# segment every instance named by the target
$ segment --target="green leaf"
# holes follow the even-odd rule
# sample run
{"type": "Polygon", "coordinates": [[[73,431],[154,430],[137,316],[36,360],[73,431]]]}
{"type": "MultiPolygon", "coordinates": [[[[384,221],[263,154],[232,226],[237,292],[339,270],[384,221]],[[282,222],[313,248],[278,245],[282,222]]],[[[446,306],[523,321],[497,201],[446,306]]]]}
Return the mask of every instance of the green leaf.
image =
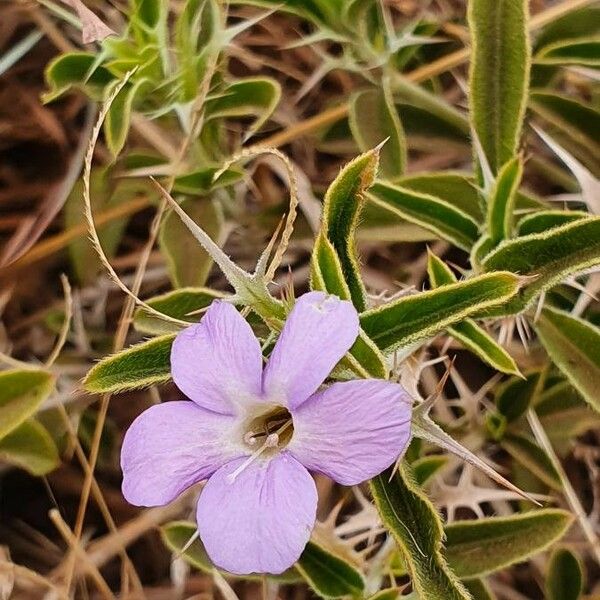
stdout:
{"type": "MultiPolygon", "coordinates": [[[[207,574],[212,574],[215,568],[208,555],[200,539],[196,538],[182,554],[182,551],[193,537],[197,535],[197,523],[186,521],[172,521],[162,526],[160,530],[162,541],[173,553],[181,557],[192,566],[207,574]]],[[[293,567],[276,576],[269,575],[268,579],[273,579],[281,583],[297,583],[302,581],[301,577],[293,567]]],[[[218,569],[226,578],[262,581],[262,575],[254,574],[240,576],[218,569]]]]}
{"type": "Polygon", "coordinates": [[[559,41],[544,47],[535,56],[535,63],[546,65],[580,65],[593,67],[600,66],[600,38],[596,37],[589,38],[577,38],[559,41]]]}
{"type": "Polygon", "coordinates": [[[112,393],[141,388],[160,383],[164,383],[170,379],[170,352],[175,335],[165,335],[133,346],[123,351],[103,359],[90,370],[84,380],[83,385],[86,390],[93,393],[112,393]]]}
{"type": "Polygon", "coordinates": [[[503,240],[512,237],[513,214],[516,200],[516,193],[520,184],[523,171],[523,165],[521,159],[517,157],[510,160],[501,168],[495,181],[490,194],[487,217],[487,230],[494,246],[503,240]]]}
{"type": "MultiPolygon", "coordinates": [[[[192,313],[208,307],[214,300],[226,297],[222,292],[203,287],[195,288],[181,288],[146,300],[146,304],[162,313],[181,320],[186,320],[192,323],[199,321],[202,314],[189,315],[192,313]]],[[[133,324],[138,331],[149,334],[158,335],[168,333],[175,333],[179,331],[176,325],[152,315],[141,306],[135,312],[133,324]]]]}
{"type": "Polygon", "coordinates": [[[570,276],[600,263],[600,217],[583,219],[537,234],[533,234],[502,242],[496,249],[483,258],[481,265],[483,270],[487,272],[502,270],[507,270],[520,275],[534,278],[521,290],[520,295],[502,309],[504,314],[512,314],[521,311],[531,303],[537,295],[570,276]]]}
{"type": "Polygon", "coordinates": [[[54,376],[46,371],[34,369],[14,369],[0,372],[0,440],[15,429],[33,415],[54,390],[55,380],[54,376]]]}
{"type": "MultiPolygon", "coordinates": [[[[324,201],[321,231],[333,247],[341,265],[344,280],[349,290],[351,299],[358,310],[364,310],[366,306],[366,293],[362,282],[355,244],[355,233],[365,196],[365,190],[371,186],[377,171],[379,154],[377,150],[372,150],[361,155],[344,166],[340,173],[328,188],[324,201]]],[[[324,270],[322,275],[327,276],[328,270],[324,270]]],[[[339,288],[341,283],[336,281],[335,286],[339,288]]]]}
{"type": "Polygon", "coordinates": [[[383,522],[395,539],[410,574],[413,588],[419,596],[431,600],[468,600],[470,596],[451,571],[442,555],[442,543],[443,531],[440,518],[432,504],[408,474],[406,465],[401,465],[393,478],[391,468],[371,480],[370,485],[375,503],[383,522]]]}
{"type": "Polygon", "coordinates": [[[516,295],[519,287],[519,279],[513,273],[498,272],[493,274],[483,275],[428,291],[400,298],[394,301],[364,312],[360,316],[361,325],[367,335],[383,350],[389,352],[398,347],[403,347],[423,339],[430,337],[470,316],[491,308],[503,305],[516,295]]]}
{"type": "Polygon", "coordinates": [[[543,27],[538,33],[536,37],[536,49],[540,49],[557,42],[573,39],[576,37],[589,37],[600,33],[600,7],[591,5],[572,10],[553,20],[543,27]]]}
{"type": "Polygon", "coordinates": [[[273,79],[263,77],[259,78],[246,78],[229,84],[220,95],[206,102],[206,120],[230,117],[247,117],[253,114],[256,118],[246,133],[246,138],[261,128],[271,115],[279,102],[281,91],[279,83],[273,79]]]}
{"type": "Polygon", "coordinates": [[[539,320],[533,325],[542,343],[552,360],[582,396],[596,411],[600,413],[600,398],[598,394],[600,387],[600,329],[584,320],[557,309],[547,307],[542,310],[539,320]]]}
{"type": "Polygon", "coordinates": [[[465,578],[480,577],[525,560],[550,546],[563,536],[572,523],[572,515],[564,510],[554,509],[543,509],[506,517],[492,517],[475,520],[454,522],[445,527],[446,538],[445,555],[454,572],[460,577],[465,578]]]}
{"type": "Polygon", "coordinates": [[[390,92],[388,84],[384,81],[381,89],[374,89],[358,92],[350,100],[349,122],[354,137],[361,151],[366,152],[382,143],[387,139],[380,152],[380,166],[382,177],[393,181],[403,174],[406,164],[406,141],[403,129],[390,92]]]}
{"type": "Polygon", "coordinates": [[[527,375],[526,379],[518,378],[512,378],[497,389],[495,393],[495,399],[496,407],[509,423],[515,421],[524,414],[531,404],[539,378],[539,373],[535,372],[527,375]]]}
{"type": "Polygon", "coordinates": [[[415,481],[421,486],[425,486],[430,479],[442,468],[447,465],[449,459],[447,455],[439,454],[424,456],[414,461],[411,465],[415,481]]]}
{"type": "MultiPolygon", "coordinates": [[[[132,110],[137,96],[143,94],[145,89],[151,88],[151,82],[147,79],[142,78],[129,85],[124,86],[115,97],[111,104],[105,119],[104,126],[104,132],[107,145],[113,156],[117,157],[125,144],[129,130],[132,110]]],[[[109,97],[116,86],[120,85],[121,82],[117,80],[105,89],[105,97],[109,97]]]]}
{"type": "Polygon", "coordinates": [[[0,459],[25,469],[35,476],[45,475],[59,466],[60,460],[56,446],[48,431],[38,422],[32,419],[23,422],[0,440],[0,459]]]}
{"type": "Polygon", "coordinates": [[[420,192],[413,191],[407,188],[376,181],[368,193],[370,200],[379,206],[393,213],[434,233],[440,237],[467,251],[472,247],[479,235],[477,223],[471,216],[440,198],[420,192]]]}
{"type": "MultiPolygon", "coordinates": [[[[198,287],[203,286],[207,279],[213,263],[212,259],[205,249],[200,246],[194,236],[176,213],[170,212],[164,218],[161,226],[159,239],[161,249],[165,257],[172,282],[174,287],[198,287]]],[[[196,198],[182,201],[181,206],[192,219],[214,240],[218,243],[223,223],[223,216],[220,206],[214,201],[209,198],[196,198]]]]}
{"type": "Polygon", "coordinates": [[[544,483],[552,489],[558,491],[562,490],[560,475],[558,474],[551,461],[543,450],[532,440],[528,437],[512,433],[508,433],[503,438],[501,444],[504,449],[519,463],[544,483]]]}
{"type": "Polygon", "coordinates": [[[316,594],[322,598],[338,598],[347,597],[362,598],[365,585],[362,574],[351,564],[346,560],[313,541],[310,540],[296,564],[296,568],[316,594]]]}
{"type": "Polygon", "coordinates": [[[49,64],[45,72],[45,77],[50,89],[41,97],[46,104],[57,98],[72,87],[84,88],[94,99],[102,99],[105,88],[116,78],[107,69],[98,65],[96,55],[92,53],[80,52],[73,52],[60,55],[49,64]]]}
{"type": "Polygon", "coordinates": [[[525,216],[518,222],[517,229],[518,236],[524,236],[537,233],[542,233],[550,229],[575,221],[587,218],[589,214],[583,211],[545,210],[530,214],[525,216]]]}
{"type": "Polygon", "coordinates": [[[190,195],[197,195],[202,196],[214,189],[228,186],[239,181],[243,176],[243,171],[236,167],[229,167],[224,171],[218,166],[207,167],[182,175],[177,176],[174,183],[174,191],[190,195]],[[217,172],[220,175],[215,179],[217,172]]]}
{"type": "Polygon", "coordinates": [[[530,64],[530,48],[528,36],[528,9],[526,0],[470,0],[468,7],[468,16],[471,40],[470,91],[469,96],[472,124],[493,173],[497,173],[503,165],[515,155],[518,147],[527,99],[530,64]]]}
{"type": "MultiPolygon", "coordinates": [[[[519,370],[514,360],[489,334],[469,318],[448,328],[448,333],[488,364],[499,371],[510,374],[518,374],[519,370]]],[[[443,261],[429,251],[428,260],[428,275],[433,288],[457,282],[456,277],[443,261]]]]}
{"type": "Polygon", "coordinates": [[[543,90],[533,90],[530,95],[529,105],[532,111],[546,121],[544,129],[550,135],[556,137],[563,147],[587,165],[591,169],[598,169],[600,164],[598,158],[600,154],[600,111],[595,106],[581,102],[567,96],[543,90]]]}
{"type": "Polygon", "coordinates": [[[580,559],[572,552],[565,548],[561,548],[554,551],[549,562],[545,584],[546,600],[578,600],[583,592],[583,568],[580,559]]]}

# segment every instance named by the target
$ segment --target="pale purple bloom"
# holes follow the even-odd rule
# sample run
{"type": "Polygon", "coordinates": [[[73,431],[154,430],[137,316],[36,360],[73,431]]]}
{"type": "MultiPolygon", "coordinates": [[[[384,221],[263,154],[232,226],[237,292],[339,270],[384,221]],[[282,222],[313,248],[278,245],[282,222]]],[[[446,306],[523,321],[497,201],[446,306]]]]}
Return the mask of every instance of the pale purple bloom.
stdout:
{"type": "Polygon", "coordinates": [[[140,415],[127,432],[122,447],[123,493],[130,503],[141,506],[166,505],[191,485],[209,478],[198,500],[197,518],[200,537],[214,564],[235,574],[280,573],[292,565],[299,557],[310,536],[316,517],[317,491],[309,470],[321,473],[344,485],[353,485],[373,477],[393,463],[405,449],[410,437],[411,401],[400,385],[382,380],[369,379],[335,383],[319,391],[319,387],[355,341],[359,330],[358,316],[352,304],[321,292],[311,292],[297,299],[264,370],[261,348],[248,323],[231,304],[219,300],[212,304],[199,324],[192,325],[177,336],[170,355],[173,381],[191,401],[175,401],[153,406],[140,415]]]}

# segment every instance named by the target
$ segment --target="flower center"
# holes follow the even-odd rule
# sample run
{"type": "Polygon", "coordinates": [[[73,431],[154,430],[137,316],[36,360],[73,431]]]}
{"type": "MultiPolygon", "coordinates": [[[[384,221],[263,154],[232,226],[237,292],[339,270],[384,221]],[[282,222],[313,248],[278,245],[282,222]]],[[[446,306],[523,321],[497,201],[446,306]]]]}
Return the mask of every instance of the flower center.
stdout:
{"type": "Polygon", "coordinates": [[[227,477],[231,482],[250,465],[259,458],[264,458],[274,456],[283,448],[288,445],[293,435],[293,423],[291,415],[285,407],[276,405],[269,407],[266,411],[252,417],[247,422],[246,428],[244,426],[243,443],[253,452],[227,477]]]}
{"type": "Polygon", "coordinates": [[[249,420],[243,438],[244,443],[252,450],[257,450],[261,447],[266,446],[263,450],[262,453],[272,454],[288,445],[293,435],[293,423],[291,415],[285,407],[276,405],[249,420]]]}

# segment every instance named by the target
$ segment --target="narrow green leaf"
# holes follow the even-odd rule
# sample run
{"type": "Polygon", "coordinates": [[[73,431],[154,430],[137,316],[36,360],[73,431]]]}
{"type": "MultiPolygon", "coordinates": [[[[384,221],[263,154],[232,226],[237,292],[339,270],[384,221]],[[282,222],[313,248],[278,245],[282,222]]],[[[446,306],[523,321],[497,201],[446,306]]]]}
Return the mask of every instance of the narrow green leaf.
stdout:
{"type": "MultiPolygon", "coordinates": [[[[519,370],[514,360],[491,336],[471,319],[466,319],[448,328],[448,332],[461,343],[484,361],[499,371],[510,374],[518,374],[519,370]]],[[[433,288],[454,283],[456,279],[450,268],[440,259],[429,251],[428,260],[428,275],[433,288]]]]}
{"type": "Polygon", "coordinates": [[[470,596],[451,571],[442,555],[442,543],[443,531],[440,518],[432,504],[412,480],[407,471],[406,465],[402,465],[393,477],[391,468],[371,480],[370,486],[375,503],[383,522],[394,537],[410,574],[413,588],[419,596],[431,600],[468,600],[470,596]]]}
{"type": "Polygon", "coordinates": [[[518,236],[524,236],[537,233],[543,233],[550,229],[575,221],[587,218],[589,214],[583,211],[545,210],[530,214],[525,216],[518,222],[517,229],[518,236]]]}
{"type": "MultiPolygon", "coordinates": [[[[136,97],[143,94],[145,89],[151,88],[151,82],[147,79],[141,79],[137,80],[130,85],[126,85],[121,89],[112,102],[105,119],[104,126],[105,138],[109,149],[114,157],[117,157],[125,144],[130,127],[131,115],[136,97]]],[[[105,89],[105,97],[110,97],[115,86],[120,85],[121,81],[116,81],[105,89]]]]}
{"type": "Polygon", "coordinates": [[[589,38],[577,38],[559,41],[544,47],[537,53],[534,60],[536,64],[549,65],[565,65],[600,66],[600,38],[596,37],[589,38]]]}
{"type": "Polygon", "coordinates": [[[600,264],[600,217],[591,217],[561,226],[542,233],[529,235],[503,242],[482,260],[481,266],[485,272],[507,270],[520,275],[534,278],[521,290],[520,295],[502,309],[505,315],[519,312],[529,305],[539,293],[548,289],[571,275],[600,264]]]}
{"type": "Polygon", "coordinates": [[[512,237],[513,214],[516,200],[516,193],[520,184],[523,171],[523,167],[521,159],[517,157],[508,161],[500,170],[491,191],[488,205],[487,224],[488,234],[495,246],[504,239],[512,237]]]}
{"type": "Polygon", "coordinates": [[[246,78],[229,84],[220,95],[207,101],[206,106],[206,120],[229,117],[247,117],[252,114],[257,118],[246,132],[246,137],[259,130],[272,114],[278,103],[281,95],[280,85],[276,80],[264,77],[258,78],[246,78]]]}
{"type": "Polygon", "coordinates": [[[411,465],[415,481],[421,486],[425,486],[429,480],[437,474],[448,462],[448,456],[440,454],[421,457],[414,461],[411,465]]]}
{"type": "Polygon", "coordinates": [[[552,489],[558,491],[562,490],[560,475],[558,474],[551,461],[543,450],[532,440],[526,436],[513,433],[508,433],[502,438],[501,446],[519,463],[544,483],[552,489]]]}
{"type": "MultiPolygon", "coordinates": [[[[174,521],[161,526],[160,531],[163,542],[174,554],[181,557],[192,566],[207,574],[211,574],[215,568],[208,555],[200,539],[196,538],[183,553],[182,551],[188,544],[193,537],[197,535],[197,524],[187,521],[174,521]]],[[[280,575],[274,576],[269,575],[268,579],[273,579],[281,583],[297,583],[303,581],[301,577],[293,566],[280,575]]],[[[263,576],[256,574],[241,576],[219,570],[226,578],[261,581],[263,576]]]]}
{"type": "Polygon", "coordinates": [[[464,578],[480,577],[507,567],[515,563],[521,562],[542,551],[562,537],[572,523],[571,513],[557,509],[542,509],[507,517],[492,517],[476,520],[455,522],[445,526],[446,540],[445,555],[451,567],[458,576],[464,578]]]}
{"type": "Polygon", "coordinates": [[[432,195],[414,191],[407,188],[378,182],[373,185],[368,193],[370,200],[379,206],[388,210],[415,224],[433,232],[440,237],[467,251],[472,247],[478,237],[478,224],[471,216],[445,201],[432,195]]]}
{"type": "Polygon", "coordinates": [[[506,418],[507,422],[513,422],[523,415],[530,406],[539,380],[539,373],[535,372],[527,375],[526,379],[518,378],[512,378],[501,386],[496,389],[495,396],[496,409],[506,418]]]}
{"type": "Polygon", "coordinates": [[[387,140],[380,152],[380,166],[382,177],[393,181],[403,174],[406,164],[406,142],[403,129],[387,83],[384,80],[381,89],[374,89],[358,92],[350,100],[349,122],[354,137],[361,151],[366,152],[387,140]]]}
{"type": "Polygon", "coordinates": [[[23,422],[0,440],[0,459],[25,469],[35,476],[41,476],[46,474],[58,467],[60,460],[56,446],[48,431],[39,423],[32,419],[23,422]]]}
{"type": "MultiPolygon", "coordinates": [[[[191,316],[190,313],[198,311],[209,306],[214,300],[226,297],[222,292],[202,287],[197,288],[185,287],[146,300],[146,304],[162,313],[181,320],[186,320],[192,323],[199,321],[202,315],[198,313],[191,316]]],[[[157,335],[168,333],[175,333],[179,330],[176,325],[154,316],[141,307],[136,310],[133,323],[135,328],[142,333],[157,335]]]]}
{"type": "Polygon", "coordinates": [[[89,371],[83,382],[83,386],[88,392],[97,393],[112,393],[141,388],[160,383],[164,383],[170,379],[170,352],[175,335],[165,335],[133,346],[123,351],[103,359],[89,371]]]}
{"type": "MultiPolygon", "coordinates": [[[[211,256],[199,244],[188,228],[175,213],[169,212],[163,220],[159,238],[161,249],[166,259],[169,272],[174,287],[198,287],[203,286],[207,279],[213,263],[211,256]]],[[[219,205],[209,198],[194,198],[181,202],[181,206],[192,219],[214,240],[218,243],[223,223],[222,211],[219,205]]]]}
{"type": "Polygon", "coordinates": [[[552,360],[595,411],[600,412],[600,399],[598,391],[600,390],[600,329],[584,320],[557,309],[548,307],[543,309],[539,319],[534,325],[536,331],[541,341],[552,360]]]}
{"type": "Polygon", "coordinates": [[[106,68],[98,65],[96,55],[92,53],[82,52],[73,52],[65,54],[61,54],[48,65],[45,72],[45,77],[50,89],[41,97],[46,104],[57,98],[73,86],[83,88],[95,99],[102,99],[104,90],[115,78],[106,68]]]}
{"type": "Polygon", "coordinates": [[[296,568],[316,594],[322,598],[340,598],[345,597],[364,598],[363,594],[365,583],[362,575],[352,564],[313,541],[309,541],[300,558],[296,564],[296,568]]]}
{"type": "Polygon", "coordinates": [[[35,369],[15,369],[0,372],[0,440],[36,413],[43,401],[47,399],[54,390],[55,378],[49,372],[35,369]]]}
{"type": "Polygon", "coordinates": [[[534,90],[530,96],[529,105],[532,111],[546,122],[544,130],[559,141],[564,148],[582,161],[591,169],[599,169],[600,143],[600,112],[595,105],[585,103],[567,96],[544,90],[534,90]]]}
{"type": "Polygon", "coordinates": [[[361,278],[355,243],[355,234],[361,209],[365,199],[365,190],[372,185],[378,166],[378,150],[372,150],[359,156],[345,166],[329,187],[325,196],[322,221],[322,232],[331,243],[339,259],[342,269],[343,275],[353,302],[358,310],[364,310],[366,306],[366,293],[361,278]]]}
{"type": "Polygon", "coordinates": [[[201,196],[216,188],[225,187],[237,182],[243,177],[243,171],[236,167],[230,167],[222,172],[219,166],[206,167],[183,175],[176,176],[174,183],[174,191],[190,195],[196,195],[201,196]],[[220,175],[215,179],[217,172],[220,175]]]}
{"type": "Polygon", "coordinates": [[[519,279],[513,273],[498,272],[493,274],[483,275],[428,291],[404,297],[362,313],[360,317],[361,325],[367,335],[376,343],[379,348],[387,352],[432,336],[472,315],[490,308],[503,305],[516,295],[519,287],[519,279]]]}
{"type": "Polygon", "coordinates": [[[497,173],[503,165],[515,155],[518,147],[527,99],[530,64],[530,47],[528,35],[528,2],[524,0],[470,0],[468,7],[468,18],[471,35],[470,98],[470,111],[473,126],[493,173],[497,173]]]}
{"type": "Polygon", "coordinates": [[[549,562],[545,584],[546,600],[578,600],[583,592],[583,568],[580,559],[572,552],[565,548],[561,548],[554,551],[549,562]]]}

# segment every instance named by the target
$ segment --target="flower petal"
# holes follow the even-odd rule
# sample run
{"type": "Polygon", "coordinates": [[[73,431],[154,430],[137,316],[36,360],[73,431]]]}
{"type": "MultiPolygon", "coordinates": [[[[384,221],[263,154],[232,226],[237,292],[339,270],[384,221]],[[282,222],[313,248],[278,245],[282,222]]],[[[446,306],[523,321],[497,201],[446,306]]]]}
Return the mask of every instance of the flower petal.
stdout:
{"type": "Polygon", "coordinates": [[[173,344],[171,354],[171,369],[173,380],[181,391],[198,405],[210,410],[226,414],[233,414],[238,406],[256,402],[261,393],[262,357],[260,345],[248,323],[231,304],[221,301],[214,301],[200,322],[185,329],[178,334],[173,344]]]}
{"type": "Polygon", "coordinates": [[[243,454],[242,450],[230,443],[231,433],[237,422],[233,417],[208,411],[189,401],[176,401],[152,406],[137,417],[125,434],[121,454],[121,465],[123,473],[122,492],[128,502],[137,506],[157,506],[167,504],[192,485],[208,477],[225,463],[243,454]]]}
{"type": "Polygon", "coordinates": [[[280,335],[263,374],[263,391],[270,401],[293,408],[306,400],[321,384],[355,341],[359,331],[358,315],[351,303],[322,292],[311,292],[300,296],[291,312],[280,335]]]}
{"type": "Polygon", "coordinates": [[[309,470],[323,473],[343,485],[355,485],[380,473],[397,459],[406,447],[410,438],[411,412],[411,399],[401,385],[381,380],[357,380],[333,384],[325,390],[315,394],[292,413],[295,434],[286,449],[309,470]]]}
{"type": "Polygon", "coordinates": [[[287,453],[282,453],[267,461],[260,461],[249,465],[233,479],[229,476],[242,464],[244,459],[233,461],[222,468],[211,477],[202,492],[198,503],[197,518],[200,537],[212,561],[219,567],[235,574],[264,573],[278,574],[290,567],[298,559],[310,537],[316,517],[317,495],[315,483],[306,469],[287,453]]]}

